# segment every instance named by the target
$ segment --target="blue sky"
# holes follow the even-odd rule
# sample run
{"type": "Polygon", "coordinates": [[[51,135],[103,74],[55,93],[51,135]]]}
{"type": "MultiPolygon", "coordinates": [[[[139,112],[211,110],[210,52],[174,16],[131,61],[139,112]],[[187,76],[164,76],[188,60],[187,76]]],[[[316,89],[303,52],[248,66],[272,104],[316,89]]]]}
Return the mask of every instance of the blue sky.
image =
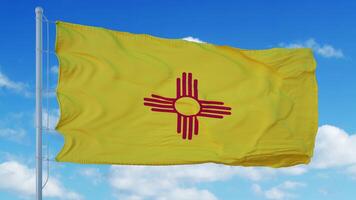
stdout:
{"type": "MultiPolygon", "coordinates": [[[[356,80],[356,45],[356,3],[352,1],[236,1],[96,1],[15,1],[5,0],[0,3],[0,161],[0,199],[31,199],[34,194],[34,154],[35,136],[33,127],[35,74],[35,31],[34,8],[38,5],[43,6],[45,15],[51,20],[59,20],[102,27],[135,33],[145,33],[167,38],[180,38],[193,37],[205,42],[251,49],[262,49],[274,47],[312,47],[317,61],[317,77],[319,89],[319,128],[314,158],[311,164],[282,169],[229,167],[211,164],[194,166],[164,167],[159,168],[69,164],[50,162],[50,178],[45,193],[46,199],[128,199],[132,200],[169,199],[191,200],[196,199],[250,199],[354,199],[356,183],[356,80]]],[[[44,144],[49,143],[51,161],[63,144],[63,138],[55,132],[44,134],[44,144]]],[[[49,94],[50,127],[53,127],[58,116],[58,108],[55,98],[49,94]]],[[[56,57],[51,55],[50,71],[50,88],[52,93],[56,85],[56,57]]],[[[54,25],[50,24],[50,45],[52,51],[54,44],[54,25]]]]}

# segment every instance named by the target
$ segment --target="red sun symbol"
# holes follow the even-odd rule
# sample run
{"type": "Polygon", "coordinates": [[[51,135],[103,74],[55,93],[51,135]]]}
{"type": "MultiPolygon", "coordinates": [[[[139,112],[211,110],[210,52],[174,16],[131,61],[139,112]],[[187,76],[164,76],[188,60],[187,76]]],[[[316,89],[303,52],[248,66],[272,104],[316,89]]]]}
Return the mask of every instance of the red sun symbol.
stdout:
{"type": "Polygon", "coordinates": [[[180,134],[182,133],[182,139],[187,139],[191,140],[193,135],[198,135],[199,129],[199,121],[198,117],[216,118],[221,119],[226,115],[231,115],[231,107],[223,106],[224,102],[216,101],[200,100],[198,97],[198,80],[192,78],[192,73],[188,73],[188,77],[185,71],[182,75],[182,79],[177,77],[176,82],[176,97],[174,98],[165,97],[158,95],[152,94],[151,97],[153,98],[144,98],[144,105],[151,107],[151,111],[158,112],[162,112],[173,113],[177,114],[177,133],[180,134]]]}

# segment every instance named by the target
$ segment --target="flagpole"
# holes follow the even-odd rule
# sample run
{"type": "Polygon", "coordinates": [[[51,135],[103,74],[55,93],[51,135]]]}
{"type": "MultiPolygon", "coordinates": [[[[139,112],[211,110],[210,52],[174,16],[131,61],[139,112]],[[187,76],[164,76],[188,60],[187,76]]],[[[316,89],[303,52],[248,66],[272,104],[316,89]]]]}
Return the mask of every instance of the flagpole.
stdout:
{"type": "Polygon", "coordinates": [[[35,8],[36,18],[36,111],[35,115],[36,121],[36,200],[42,200],[42,39],[43,41],[42,34],[42,20],[43,10],[40,6],[35,8]]]}

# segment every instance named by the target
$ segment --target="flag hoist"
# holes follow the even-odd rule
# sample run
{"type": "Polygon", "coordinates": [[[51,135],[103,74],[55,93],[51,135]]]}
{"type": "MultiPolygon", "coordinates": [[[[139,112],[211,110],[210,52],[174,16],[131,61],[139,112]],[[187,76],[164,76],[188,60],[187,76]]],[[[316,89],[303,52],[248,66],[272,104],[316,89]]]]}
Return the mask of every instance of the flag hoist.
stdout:
{"type": "Polygon", "coordinates": [[[43,10],[40,6],[35,8],[36,18],[36,110],[35,115],[36,121],[35,119],[36,127],[36,200],[42,200],[42,52],[42,44],[43,39],[42,30],[42,24],[43,10]]]}

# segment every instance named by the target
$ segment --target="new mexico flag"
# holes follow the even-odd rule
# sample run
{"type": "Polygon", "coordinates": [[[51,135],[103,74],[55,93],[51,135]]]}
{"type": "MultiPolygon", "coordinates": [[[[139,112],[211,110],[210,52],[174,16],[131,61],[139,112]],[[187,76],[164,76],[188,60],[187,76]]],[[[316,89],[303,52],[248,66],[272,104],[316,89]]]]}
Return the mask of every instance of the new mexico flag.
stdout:
{"type": "Polygon", "coordinates": [[[56,129],[65,137],[65,144],[56,159],[64,162],[154,165],[188,164],[210,162],[232,165],[284,167],[309,162],[312,156],[317,126],[317,85],[315,75],[316,64],[310,49],[290,49],[276,48],[264,50],[247,50],[230,47],[172,39],[159,38],[144,34],[134,34],[62,22],[57,22],[56,52],[60,63],[59,79],[57,92],[61,115],[56,129]]]}

